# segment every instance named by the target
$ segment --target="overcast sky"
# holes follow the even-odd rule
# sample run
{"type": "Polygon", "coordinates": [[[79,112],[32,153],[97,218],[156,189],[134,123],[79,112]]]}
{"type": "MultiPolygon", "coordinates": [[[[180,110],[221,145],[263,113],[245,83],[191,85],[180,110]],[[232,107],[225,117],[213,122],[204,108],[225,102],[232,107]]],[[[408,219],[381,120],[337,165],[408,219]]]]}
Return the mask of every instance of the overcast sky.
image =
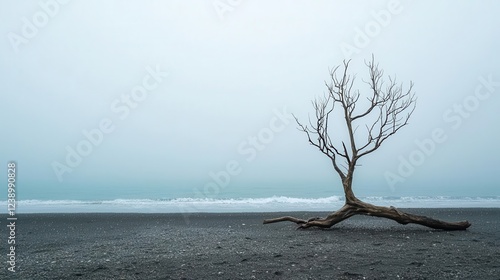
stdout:
{"type": "Polygon", "coordinates": [[[213,181],[210,173],[229,172],[232,197],[247,196],[250,188],[269,188],[271,194],[288,194],[287,189],[315,189],[329,190],[323,195],[341,195],[340,182],[326,157],[309,145],[290,117],[291,112],[304,121],[313,112],[310,100],[323,95],[330,68],[349,58],[363,94],[367,90],[361,79],[368,77],[364,61],[373,55],[386,75],[395,75],[406,86],[413,80],[418,103],[410,124],[386,142],[380,150],[362,160],[356,174],[354,188],[358,196],[446,195],[461,196],[500,195],[498,175],[499,168],[500,38],[498,34],[500,1],[264,1],[67,1],[43,0],[39,1],[0,1],[0,79],[2,100],[0,104],[1,136],[0,149],[3,165],[12,160],[18,162],[19,199],[37,199],[120,198],[138,193],[142,198],[160,189],[186,189],[186,194],[213,181]]]}

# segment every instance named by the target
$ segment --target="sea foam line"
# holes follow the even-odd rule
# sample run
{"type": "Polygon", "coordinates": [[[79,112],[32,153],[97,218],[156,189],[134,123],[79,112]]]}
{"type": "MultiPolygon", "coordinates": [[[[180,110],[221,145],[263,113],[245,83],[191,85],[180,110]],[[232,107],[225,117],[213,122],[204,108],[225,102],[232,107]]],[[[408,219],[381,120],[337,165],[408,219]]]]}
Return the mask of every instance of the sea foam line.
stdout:
{"type": "MultiPolygon", "coordinates": [[[[17,210],[21,213],[40,213],[59,212],[63,213],[86,212],[145,212],[174,213],[185,212],[187,208],[191,212],[263,212],[286,211],[330,211],[342,206],[345,198],[338,196],[333,196],[321,198],[300,198],[280,196],[259,198],[231,198],[227,199],[195,198],[155,199],[125,199],[103,200],[18,200],[17,210]]],[[[386,206],[394,206],[408,208],[435,208],[448,207],[452,208],[475,207],[483,208],[488,207],[496,208],[500,207],[500,196],[480,197],[448,197],[444,196],[434,197],[421,196],[417,197],[365,197],[360,199],[369,203],[386,206]]],[[[0,201],[0,207],[6,207],[8,201],[0,201]]]]}

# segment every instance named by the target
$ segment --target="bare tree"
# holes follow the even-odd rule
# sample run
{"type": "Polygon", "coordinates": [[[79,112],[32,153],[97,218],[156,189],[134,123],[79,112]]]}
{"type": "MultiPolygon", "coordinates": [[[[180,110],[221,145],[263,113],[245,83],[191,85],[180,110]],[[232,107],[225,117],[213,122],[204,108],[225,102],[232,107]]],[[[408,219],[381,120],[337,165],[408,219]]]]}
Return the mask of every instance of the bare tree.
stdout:
{"type": "Polygon", "coordinates": [[[403,212],[393,207],[376,206],[362,201],[356,197],[352,189],[353,175],[358,162],[363,157],[375,151],[390,137],[407,125],[416,105],[416,98],[412,91],[413,85],[411,81],[407,90],[403,90],[403,84],[398,84],[395,79],[388,77],[388,83],[384,83],[383,72],[375,62],[372,55],[372,60],[366,63],[369,71],[370,79],[366,82],[370,88],[370,92],[366,98],[367,101],[363,104],[359,90],[352,90],[356,78],[348,73],[350,61],[345,61],[330,72],[331,81],[327,84],[328,92],[327,97],[313,101],[313,106],[315,110],[315,121],[309,121],[310,125],[304,125],[294,116],[301,130],[307,135],[309,143],[316,147],[331,160],[334,169],[341,179],[345,197],[345,205],[340,209],[324,218],[313,218],[306,220],[288,216],[265,220],[264,224],[286,221],[296,222],[302,228],[317,227],[328,228],[355,215],[366,215],[386,218],[394,220],[401,224],[415,223],[435,229],[452,230],[465,230],[471,225],[468,221],[456,222],[447,222],[403,212]],[[344,141],[340,140],[338,135],[331,135],[336,137],[335,142],[330,138],[329,122],[335,113],[342,115],[344,119],[348,136],[344,141]],[[358,132],[359,125],[365,126],[358,132]],[[365,140],[360,141],[360,137],[365,140]]]}

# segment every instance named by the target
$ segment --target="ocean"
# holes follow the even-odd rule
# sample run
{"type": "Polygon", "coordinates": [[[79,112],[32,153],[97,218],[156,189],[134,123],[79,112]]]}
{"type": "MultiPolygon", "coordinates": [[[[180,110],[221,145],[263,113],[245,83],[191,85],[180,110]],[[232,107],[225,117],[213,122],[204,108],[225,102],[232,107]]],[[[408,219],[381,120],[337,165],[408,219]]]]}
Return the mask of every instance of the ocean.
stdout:
{"type": "MultiPolygon", "coordinates": [[[[332,196],[321,198],[306,198],[279,196],[257,198],[225,198],[221,199],[213,198],[186,198],[164,199],[123,199],[99,200],[17,200],[16,213],[141,213],[184,213],[207,212],[219,213],[240,212],[279,212],[302,211],[333,211],[344,205],[344,198],[340,196],[332,196]]],[[[393,206],[401,208],[500,208],[500,196],[478,197],[421,196],[413,197],[392,197],[360,197],[363,201],[383,206],[393,206]]],[[[7,201],[0,201],[0,207],[7,210],[7,201]]]]}

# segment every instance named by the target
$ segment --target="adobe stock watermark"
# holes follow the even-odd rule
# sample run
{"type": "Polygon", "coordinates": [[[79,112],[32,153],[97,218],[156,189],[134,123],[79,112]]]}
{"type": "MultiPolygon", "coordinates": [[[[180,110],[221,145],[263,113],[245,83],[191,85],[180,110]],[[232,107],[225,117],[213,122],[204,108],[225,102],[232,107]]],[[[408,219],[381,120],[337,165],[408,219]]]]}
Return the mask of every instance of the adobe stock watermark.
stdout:
{"type": "Polygon", "coordinates": [[[7,37],[12,47],[17,54],[20,49],[21,45],[26,45],[31,40],[37,36],[40,30],[47,26],[51,19],[52,19],[58,15],[62,7],[72,0],[43,0],[38,2],[38,5],[40,9],[35,12],[30,18],[26,17],[22,17],[21,20],[22,24],[19,33],[11,32],[7,33],[7,37]]]}
{"type": "Polygon", "coordinates": [[[363,48],[367,47],[372,41],[376,37],[382,32],[383,28],[387,27],[391,23],[394,16],[400,14],[404,9],[399,0],[390,0],[387,4],[386,9],[381,10],[377,12],[375,11],[371,11],[371,15],[372,19],[366,23],[362,28],[357,27],[353,28],[355,33],[352,39],[352,43],[341,42],[340,47],[345,59],[349,59],[355,54],[359,54],[363,48]]]}
{"type": "Polygon", "coordinates": [[[138,108],[163,81],[168,75],[168,72],[161,71],[159,65],[154,68],[149,66],[145,69],[147,73],[142,79],[142,82],[132,88],[129,93],[125,93],[112,101],[109,107],[113,117],[102,118],[98,123],[96,127],[89,130],[85,129],[82,130],[83,139],[82,139],[72,146],[68,145],[65,147],[66,155],[62,163],[58,161],[53,161],[51,166],[60,183],[63,181],[63,175],[70,173],[83,162],[84,158],[89,156],[95,148],[102,144],[106,135],[116,130],[116,121],[112,121],[114,117],[122,121],[126,120],[132,111],[138,108]]]}
{"type": "Polygon", "coordinates": [[[224,20],[227,13],[231,13],[239,6],[240,6],[243,1],[244,0],[216,0],[212,2],[214,9],[218,16],[220,20],[224,20]]]}
{"type": "MultiPolygon", "coordinates": [[[[438,127],[433,129],[430,136],[424,139],[415,139],[416,148],[406,156],[398,156],[399,164],[396,172],[385,171],[384,177],[393,192],[397,183],[402,183],[415,172],[416,168],[424,163],[428,157],[432,156],[436,150],[437,146],[444,143],[449,139],[445,128],[438,127]]],[[[494,92],[500,87],[500,82],[493,81],[491,73],[487,78],[481,77],[478,78],[479,82],[475,89],[474,93],[465,97],[460,103],[456,103],[450,108],[444,111],[442,116],[444,122],[450,126],[451,130],[457,130],[462,126],[465,120],[471,117],[473,112],[477,111],[481,103],[489,99],[494,92]]]]}
{"type": "MultiPolygon", "coordinates": [[[[257,158],[258,154],[266,149],[266,147],[274,141],[276,135],[284,131],[290,122],[294,120],[293,116],[287,112],[286,105],[281,110],[273,109],[273,116],[269,121],[267,126],[261,129],[255,134],[246,138],[237,147],[237,152],[243,158],[239,160],[232,159],[226,162],[224,169],[217,171],[210,171],[208,175],[210,179],[202,188],[194,188],[195,197],[209,199],[214,198],[220,194],[220,192],[229,186],[233,177],[239,175],[243,170],[242,163],[246,162],[251,163],[257,158]]],[[[188,214],[200,211],[196,206],[189,205],[185,207],[179,206],[187,223],[189,223],[188,214]]]]}

